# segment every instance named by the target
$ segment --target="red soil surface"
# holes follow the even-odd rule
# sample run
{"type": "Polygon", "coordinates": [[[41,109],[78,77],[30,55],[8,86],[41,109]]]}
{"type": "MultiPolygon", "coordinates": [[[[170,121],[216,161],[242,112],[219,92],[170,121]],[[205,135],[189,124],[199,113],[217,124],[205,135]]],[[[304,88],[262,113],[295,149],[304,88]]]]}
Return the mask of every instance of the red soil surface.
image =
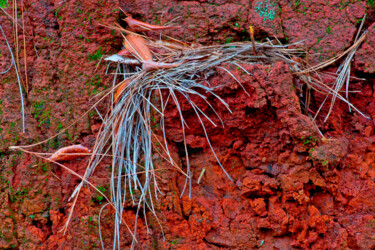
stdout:
{"type": "MultiPolygon", "coordinates": [[[[208,135],[219,159],[234,181],[228,179],[213,156],[198,120],[190,106],[182,101],[184,117],[188,124],[187,137],[193,176],[191,200],[186,193],[180,198],[185,179],[178,171],[160,171],[160,186],[164,194],[154,203],[161,226],[150,212],[138,218],[137,241],[136,248],[191,248],[338,249],[375,249],[375,92],[375,10],[370,1],[261,1],[242,1],[222,0],[178,1],[124,0],[120,1],[32,0],[24,2],[25,34],[20,27],[17,35],[20,45],[20,65],[27,63],[26,132],[22,133],[20,98],[14,69],[1,77],[0,94],[0,249],[95,249],[100,247],[98,228],[98,216],[103,204],[100,196],[91,188],[85,187],[79,197],[71,222],[65,235],[60,232],[71,211],[72,202],[69,198],[79,180],[58,166],[47,164],[25,153],[10,151],[8,146],[32,144],[47,139],[83,115],[83,119],[71,128],[54,139],[32,149],[39,152],[52,152],[61,147],[80,143],[92,149],[101,121],[95,112],[85,113],[94,102],[91,97],[112,85],[111,76],[105,74],[106,64],[97,65],[102,54],[112,54],[120,50],[122,37],[101,24],[112,24],[123,16],[120,7],[135,18],[155,24],[172,21],[184,29],[167,31],[170,35],[189,42],[197,41],[203,44],[222,43],[248,39],[247,26],[254,25],[256,40],[277,37],[282,41],[291,43],[304,40],[304,47],[313,55],[309,59],[312,64],[329,58],[345,50],[353,43],[361,18],[368,13],[364,28],[369,30],[368,36],[356,54],[352,66],[353,75],[367,80],[352,80],[351,89],[361,91],[349,95],[350,102],[371,118],[367,119],[356,113],[349,113],[346,103],[338,102],[326,124],[320,116],[317,122],[327,139],[322,140],[313,123],[301,110],[299,83],[284,62],[275,62],[274,66],[260,65],[241,65],[253,75],[248,75],[234,65],[228,64],[222,65],[240,80],[248,94],[224,70],[218,69],[210,80],[216,91],[230,106],[232,113],[210,96],[225,127],[215,127],[205,120],[208,135]],[[266,3],[275,17],[262,15],[266,3]],[[205,172],[200,183],[195,183],[204,167],[205,172]],[[26,41],[26,59],[23,52],[23,37],[26,41]]],[[[166,115],[167,133],[174,159],[184,168],[186,162],[183,152],[182,134],[177,110],[171,104],[166,115]]],[[[104,208],[101,220],[102,235],[107,249],[113,244],[113,211],[104,208]]],[[[105,188],[108,195],[110,159],[106,159],[91,179],[94,184],[105,188]]],[[[4,38],[0,37],[1,56],[0,71],[5,70],[11,63],[4,38]]],[[[13,48],[12,23],[6,14],[0,13],[0,22],[13,48]]],[[[64,163],[68,167],[81,174],[86,170],[87,158],[64,163]]],[[[126,204],[126,219],[130,227],[134,226],[136,207],[126,204]]],[[[197,97],[194,101],[219,125],[221,120],[197,97]]],[[[132,238],[124,226],[122,244],[123,248],[130,247],[132,238]]],[[[311,109],[316,112],[323,97],[314,92],[311,109]]],[[[161,168],[167,166],[156,153],[154,161],[161,168]]],[[[107,107],[105,101],[99,108],[103,113],[107,107]]],[[[330,71],[336,71],[338,65],[331,65],[330,71]]],[[[327,114],[327,105],[321,113],[327,114]]],[[[26,68],[20,67],[23,75],[26,68]]]]}

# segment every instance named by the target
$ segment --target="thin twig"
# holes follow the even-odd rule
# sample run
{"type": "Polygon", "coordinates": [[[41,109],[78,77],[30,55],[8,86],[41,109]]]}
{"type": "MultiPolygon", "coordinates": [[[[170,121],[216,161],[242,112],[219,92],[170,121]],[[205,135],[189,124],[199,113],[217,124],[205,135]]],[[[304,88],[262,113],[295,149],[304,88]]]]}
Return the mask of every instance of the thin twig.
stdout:
{"type": "Polygon", "coordinates": [[[25,133],[25,116],[24,105],[24,101],[22,93],[22,87],[19,74],[18,71],[17,65],[16,65],[13,53],[11,48],[9,44],[3,29],[1,25],[0,24],[0,28],[2,33],[4,37],[8,48],[11,55],[12,61],[12,65],[14,65],[18,81],[19,88],[21,101],[22,117],[22,123],[23,133],[25,133]]]}

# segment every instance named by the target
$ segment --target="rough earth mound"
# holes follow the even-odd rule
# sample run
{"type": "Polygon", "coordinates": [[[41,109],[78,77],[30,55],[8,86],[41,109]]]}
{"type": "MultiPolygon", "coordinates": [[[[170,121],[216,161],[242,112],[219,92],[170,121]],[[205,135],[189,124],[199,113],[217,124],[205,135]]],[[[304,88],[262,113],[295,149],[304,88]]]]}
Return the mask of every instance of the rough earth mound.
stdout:
{"type": "MultiPolygon", "coordinates": [[[[20,65],[27,65],[27,83],[24,75],[25,67],[21,67],[26,91],[26,132],[22,133],[20,98],[15,70],[1,75],[0,100],[0,249],[99,249],[98,215],[103,204],[103,197],[88,187],[84,188],[76,206],[72,221],[65,236],[60,231],[69,215],[72,203],[69,198],[79,179],[55,165],[46,163],[27,154],[8,150],[9,146],[35,143],[49,138],[83,115],[93,103],[92,97],[112,85],[112,75],[105,75],[106,65],[97,63],[103,54],[113,54],[120,50],[122,38],[114,31],[102,26],[122,19],[120,8],[141,20],[162,25],[173,20],[184,29],[170,31],[170,35],[189,42],[195,41],[203,44],[226,43],[248,39],[247,26],[253,25],[256,31],[255,38],[259,40],[276,37],[286,44],[303,40],[305,48],[311,55],[309,62],[313,64],[329,58],[348,48],[353,42],[362,17],[367,14],[364,28],[370,30],[367,39],[356,53],[352,66],[353,75],[367,80],[352,79],[350,88],[361,92],[350,93],[349,100],[360,110],[371,118],[367,119],[355,113],[350,113],[346,104],[338,101],[328,121],[323,123],[324,117],[318,117],[317,123],[327,139],[322,140],[314,124],[302,111],[299,99],[303,100],[304,89],[283,62],[276,62],[273,66],[261,65],[241,65],[252,74],[248,75],[233,64],[222,65],[241,81],[249,95],[224,71],[219,69],[210,80],[211,85],[218,86],[216,93],[230,105],[232,115],[219,102],[214,105],[224,123],[224,127],[213,127],[207,121],[207,132],[215,151],[223,165],[235,181],[231,182],[216,163],[197,119],[188,104],[181,104],[188,125],[187,138],[194,178],[191,199],[185,194],[180,198],[185,178],[176,171],[160,172],[160,185],[164,193],[155,204],[165,239],[157,220],[148,211],[138,219],[137,248],[253,248],[278,249],[299,248],[326,249],[375,249],[375,92],[375,10],[373,1],[241,1],[223,0],[177,1],[125,0],[119,1],[32,0],[24,2],[24,30],[18,29],[20,65]],[[195,183],[204,168],[205,172],[199,184],[195,183]],[[23,52],[23,37],[26,42],[26,59],[23,52]]],[[[40,152],[52,152],[61,147],[79,143],[89,147],[93,147],[101,120],[95,112],[89,112],[81,121],[54,139],[33,149],[40,152]]],[[[178,111],[171,104],[166,115],[167,133],[175,157],[182,166],[186,166],[178,111]]],[[[104,209],[101,220],[103,241],[107,249],[113,243],[112,211],[104,209]]],[[[95,172],[92,182],[109,194],[110,159],[95,172]]],[[[9,17],[1,12],[0,23],[14,49],[13,25],[9,17]]],[[[5,71],[10,64],[10,55],[2,36],[0,70],[5,71]]],[[[82,174],[87,164],[87,158],[66,162],[66,166],[82,174]]],[[[311,110],[315,113],[324,97],[313,91],[311,110]]],[[[132,228],[137,208],[127,204],[127,221],[132,228]]],[[[215,122],[220,123],[202,101],[197,98],[196,102],[215,122]]],[[[132,239],[124,227],[122,245],[129,248],[132,239]]],[[[161,169],[166,163],[155,153],[154,161],[161,169]]],[[[103,113],[108,107],[104,102],[98,109],[103,113]]],[[[335,72],[338,65],[334,65],[328,70],[335,72]]],[[[12,10],[10,6],[4,10],[10,14],[12,10]]],[[[326,106],[321,114],[328,112],[326,106]]]]}

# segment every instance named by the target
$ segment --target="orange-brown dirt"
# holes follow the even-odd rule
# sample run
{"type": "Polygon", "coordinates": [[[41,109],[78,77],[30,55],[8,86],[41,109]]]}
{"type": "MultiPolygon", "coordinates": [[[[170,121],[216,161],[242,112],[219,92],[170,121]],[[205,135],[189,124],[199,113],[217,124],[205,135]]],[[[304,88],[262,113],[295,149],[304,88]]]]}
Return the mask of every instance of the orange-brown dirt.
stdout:
{"type": "MultiPolygon", "coordinates": [[[[137,248],[157,248],[206,249],[210,248],[317,249],[375,249],[375,137],[374,133],[375,111],[375,10],[372,1],[260,1],[230,0],[168,1],[140,0],[100,1],[24,0],[24,34],[19,20],[17,37],[20,47],[19,55],[22,75],[25,87],[26,132],[22,133],[20,97],[14,69],[0,77],[0,249],[100,249],[98,228],[99,212],[105,202],[93,188],[83,187],[66,234],[60,232],[71,210],[72,202],[69,198],[79,179],[56,165],[46,163],[28,154],[9,150],[9,146],[32,144],[49,138],[83,115],[83,119],[58,137],[32,149],[39,152],[53,152],[61,147],[80,143],[89,148],[93,147],[101,122],[95,111],[84,115],[94,102],[93,96],[112,85],[112,75],[105,75],[106,65],[102,63],[97,67],[101,55],[115,53],[121,49],[122,36],[101,24],[112,24],[123,17],[120,8],[141,20],[155,24],[164,23],[174,20],[182,29],[167,31],[170,35],[189,42],[193,41],[209,44],[248,40],[247,26],[251,24],[255,27],[255,38],[259,40],[276,37],[286,44],[304,40],[304,48],[311,53],[309,62],[313,64],[334,56],[349,47],[353,42],[363,15],[368,13],[364,28],[369,30],[368,36],[355,55],[352,65],[353,76],[367,80],[353,79],[349,88],[360,91],[349,94],[349,100],[371,119],[349,112],[346,104],[338,101],[327,123],[323,123],[324,117],[319,116],[317,122],[327,139],[322,140],[313,123],[302,111],[301,102],[304,89],[284,62],[275,62],[274,66],[260,65],[241,65],[252,74],[248,75],[232,63],[222,65],[239,79],[249,95],[221,68],[209,80],[215,90],[230,106],[232,114],[217,102],[214,106],[225,126],[215,127],[205,120],[208,135],[216,153],[234,182],[229,180],[216,162],[197,118],[188,103],[181,99],[184,117],[188,124],[187,139],[193,175],[191,199],[186,192],[180,199],[185,179],[178,171],[159,171],[161,194],[155,202],[155,208],[161,225],[149,211],[137,219],[137,248]],[[266,4],[274,13],[274,17],[262,15],[266,4]],[[196,182],[204,167],[205,171],[200,183],[196,182]],[[26,42],[26,59],[23,50],[23,38],[26,42]],[[27,83],[24,75],[27,62],[27,83]]],[[[179,114],[171,103],[166,114],[167,134],[173,156],[184,170],[186,166],[179,114]]],[[[104,209],[100,221],[105,248],[110,248],[113,242],[113,210],[104,209]]],[[[111,159],[105,159],[90,180],[108,194],[111,159]]],[[[16,44],[11,20],[2,11],[0,22],[12,47],[16,44]]],[[[11,61],[4,38],[0,37],[0,71],[6,70],[11,61]]],[[[88,159],[82,158],[64,164],[82,175],[88,159]]],[[[130,227],[134,227],[136,207],[126,203],[126,220],[130,227]]],[[[211,117],[217,125],[220,121],[201,99],[195,98],[197,105],[211,117]]],[[[313,92],[310,110],[315,113],[323,99],[319,93],[313,92]]],[[[121,243],[123,248],[129,248],[132,238],[124,226],[121,243]]],[[[153,158],[158,169],[167,166],[156,152],[153,158]]],[[[106,111],[108,103],[104,102],[97,107],[102,113],[106,111]]],[[[328,70],[334,72],[340,64],[334,64],[328,70]]],[[[22,1],[18,1],[20,19],[22,1]]],[[[321,114],[327,114],[327,105],[321,114]]],[[[11,13],[9,6],[5,11],[11,13]]]]}

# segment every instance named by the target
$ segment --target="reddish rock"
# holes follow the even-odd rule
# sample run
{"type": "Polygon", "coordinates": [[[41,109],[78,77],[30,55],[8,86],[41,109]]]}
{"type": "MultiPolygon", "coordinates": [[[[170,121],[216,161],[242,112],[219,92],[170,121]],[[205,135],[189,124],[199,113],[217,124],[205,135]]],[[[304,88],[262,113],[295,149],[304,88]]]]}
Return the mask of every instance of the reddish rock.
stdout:
{"type": "Polygon", "coordinates": [[[283,24],[285,36],[289,42],[298,42],[303,40],[306,47],[312,55],[309,59],[311,64],[315,64],[324,60],[331,58],[344,50],[350,46],[353,38],[356,34],[356,25],[366,12],[366,4],[362,2],[344,4],[339,1],[306,1],[292,2],[286,1],[280,1],[279,5],[281,8],[281,17],[283,24]],[[356,13],[350,14],[350,18],[347,17],[348,13],[356,13]]]}
{"type": "Polygon", "coordinates": [[[368,32],[365,40],[361,46],[358,50],[355,55],[355,59],[354,64],[357,69],[367,73],[375,73],[374,59],[371,55],[375,54],[375,25],[374,23],[368,27],[368,32]]]}
{"type": "Polygon", "coordinates": [[[375,245],[375,240],[373,236],[374,232],[374,224],[375,220],[373,215],[368,214],[366,215],[362,215],[352,216],[344,218],[339,221],[346,229],[348,233],[349,239],[348,245],[353,248],[354,247],[365,249],[372,249],[375,245]]]}
{"type": "Polygon", "coordinates": [[[236,141],[233,145],[233,149],[238,149],[243,145],[243,141],[241,140],[236,141]]]}
{"type": "Polygon", "coordinates": [[[251,201],[250,202],[252,209],[254,210],[256,214],[262,217],[266,216],[267,214],[267,206],[264,200],[264,198],[258,198],[251,201]]]}
{"type": "Polygon", "coordinates": [[[328,171],[338,165],[342,159],[347,153],[348,147],[348,142],[346,138],[339,139],[331,140],[326,140],[321,146],[311,151],[311,158],[315,166],[318,167],[322,171],[328,171]]]}
{"type": "Polygon", "coordinates": [[[278,197],[272,197],[269,201],[269,216],[266,218],[269,220],[270,224],[270,229],[272,230],[271,235],[276,236],[281,236],[285,234],[287,232],[289,220],[286,212],[282,209],[281,205],[278,201],[278,197]]]}
{"type": "Polygon", "coordinates": [[[328,193],[318,193],[311,198],[311,203],[317,208],[320,213],[327,215],[332,215],[334,211],[334,198],[328,193]]]}

